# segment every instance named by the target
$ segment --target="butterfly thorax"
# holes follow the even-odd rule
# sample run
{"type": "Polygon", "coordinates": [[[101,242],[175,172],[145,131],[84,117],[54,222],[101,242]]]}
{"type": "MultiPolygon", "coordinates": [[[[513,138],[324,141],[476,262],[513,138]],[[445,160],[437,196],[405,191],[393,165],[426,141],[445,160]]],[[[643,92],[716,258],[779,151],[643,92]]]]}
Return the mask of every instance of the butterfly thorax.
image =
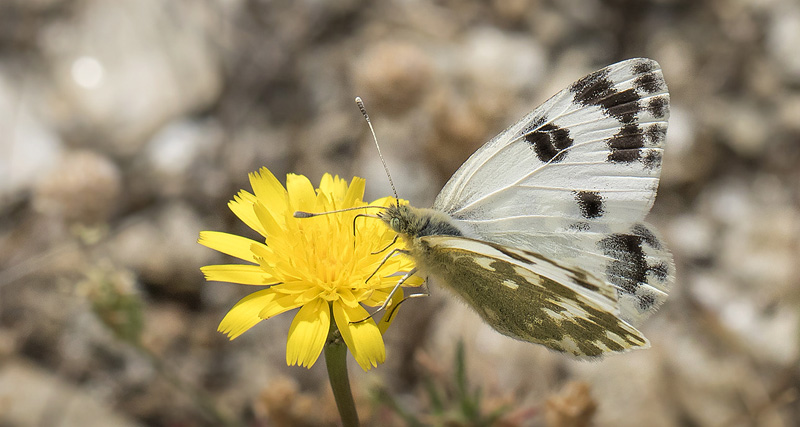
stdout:
{"type": "Polygon", "coordinates": [[[463,234],[448,215],[442,212],[432,209],[424,209],[416,208],[406,205],[392,205],[379,215],[380,217],[387,225],[404,238],[408,240],[425,236],[439,235],[462,236],[463,234]]]}
{"type": "Polygon", "coordinates": [[[392,205],[379,214],[380,218],[405,241],[407,254],[414,259],[418,269],[426,274],[434,273],[430,267],[438,263],[430,257],[429,246],[422,238],[429,236],[451,236],[462,237],[463,233],[455,224],[454,220],[446,214],[438,210],[417,208],[406,205],[392,205]]]}

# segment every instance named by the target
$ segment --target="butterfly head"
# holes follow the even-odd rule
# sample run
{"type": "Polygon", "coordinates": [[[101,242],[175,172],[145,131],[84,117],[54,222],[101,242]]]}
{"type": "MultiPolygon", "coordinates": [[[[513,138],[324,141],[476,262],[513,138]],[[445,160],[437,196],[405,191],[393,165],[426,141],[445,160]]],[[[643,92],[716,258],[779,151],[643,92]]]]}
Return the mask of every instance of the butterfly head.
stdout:
{"type": "Polygon", "coordinates": [[[394,231],[407,239],[433,235],[448,235],[459,236],[463,235],[450,217],[444,213],[431,209],[421,209],[406,205],[391,205],[385,210],[379,213],[378,216],[382,221],[394,231]]]}
{"type": "Polygon", "coordinates": [[[414,227],[412,225],[416,216],[411,211],[412,208],[408,206],[402,206],[398,204],[394,204],[389,206],[387,209],[378,213],[378,217],[388,226],[394,231],[399,234],[406,235],[413,234],[414,227]]]}

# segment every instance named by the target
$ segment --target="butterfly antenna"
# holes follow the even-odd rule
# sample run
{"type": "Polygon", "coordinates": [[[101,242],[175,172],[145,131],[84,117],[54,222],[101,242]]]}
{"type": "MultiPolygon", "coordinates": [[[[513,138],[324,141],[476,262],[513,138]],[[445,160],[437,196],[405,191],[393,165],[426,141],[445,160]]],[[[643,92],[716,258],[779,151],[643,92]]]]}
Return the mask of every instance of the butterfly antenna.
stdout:
{"type": "MultiPolygon", "coordinates": [[[[388,209],[384,206],[375,206],[367,205],[365,206],[354,207],[328,211],[315,213],[303,211],[295,211],[292,217],[299,218],[308,218],[325,215],[356,210],[366,209],[370,208],[379,209],[388,209]]],[[[371,216],[369,215],[356,215],[359,216],[371,216]]]]}
{"type": "Polygon", "coordinates": [[[364,105],[363,101],[360,97],[356,97],[355,101],[358,106],[368,125],[374,140],[378,153],[380,159],[382,163],[390,184],[392,188],[395,198],[399,207],[399,199],[385,160],[381,152],[373,126],[364,105]]]}

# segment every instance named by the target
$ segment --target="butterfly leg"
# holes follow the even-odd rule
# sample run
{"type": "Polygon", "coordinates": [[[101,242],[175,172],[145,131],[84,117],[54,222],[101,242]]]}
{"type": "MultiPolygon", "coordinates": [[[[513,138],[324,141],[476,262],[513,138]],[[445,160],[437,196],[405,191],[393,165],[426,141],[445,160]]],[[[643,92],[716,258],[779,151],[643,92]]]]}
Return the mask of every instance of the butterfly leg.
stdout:
{"type": "Polygon", "coordinates": [[[412,294],[405,297],[395,305],[389,308],[388,312],[387,312],[386,316],[388,316],[387,321],[391,321],[392,318],[401,304],[406,301],[413,298],[426,297],[431,295],[429,288],[427,285],[427,279],[423,284],[424,292],[420,293],[412,294]]]}
{"type": "Polygon", "coordinates": [[[430,289],[428,285],[428,282],[427,277],[426,279],[421,286],[423,290],[423,292],[416,294],[412,294],[406,297],[406,299],[416,298],[421,297],[427,297],[431,295],[430,289]]]}
{"type": "Polygon", "coordinates": [[[417,268],[414,268],[408,272],[404,275],[401,278],[389,294],[384,302],[372,315],[373,315],[385,309],[389,304],[395,294],[405,281],[407,280],[417,272],[417,268]]]}
{"type": "Polygon", "coordinates": [[[357,228],[356,227],[356,223],[357,219],[361,217],[372,218],[380,219],[380,217],[376,215],[366,214],[358,214],[354,217],[353,222],[353,234],[355,237],[357,228]]]}
{"type": "Polygon", "coordinates": [[[403,249],[395,248],[386,255],[375,270],[365,281],[366,284],[382,267],[388,260],[388,259],[396,253],[400,253],[408,255],[409,253],[408,251],[403,249]]]}
{"type": "MultiPolygon", "coordinates": [[[[387,297],[382,305],[368,316],[364,319],[351,323],[360,323],[365,321],[373,317],[378,313],[384,310],[390,303],[393,297],[406,280],[407,280],[411,277],[418,271],[417,268],[414,268],[402,276],[398,282],[391,291],[387,297]]],[[[404,251],[396,249],[395,251],[404,252],[404,251]]]]}
{"type": "Polygon", "coordinates": [[[387,246],[380,250],[375,252],[370,253],[373,255],[374,255],[378,254],[388,249],[397,242],[398,238],[399,238],[399,234],[397,234],[392,241],[392,242],[387,245],[387,246]]]}

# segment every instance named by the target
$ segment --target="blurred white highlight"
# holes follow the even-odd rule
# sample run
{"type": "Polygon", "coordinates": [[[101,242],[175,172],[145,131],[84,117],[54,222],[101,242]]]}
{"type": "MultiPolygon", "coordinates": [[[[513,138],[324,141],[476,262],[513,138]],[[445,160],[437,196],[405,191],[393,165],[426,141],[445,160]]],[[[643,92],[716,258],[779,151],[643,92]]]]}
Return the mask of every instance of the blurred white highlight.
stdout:
{"type": "Polygon", "coordinates": [[[101,85],[104,79],[105,69],[101,63],[95,58],[87,56],[83,56],[75,60],[72,65],[71,70],[72,77],[77,84],[84,88],[91,89],[96,88],[101,85]]]}

